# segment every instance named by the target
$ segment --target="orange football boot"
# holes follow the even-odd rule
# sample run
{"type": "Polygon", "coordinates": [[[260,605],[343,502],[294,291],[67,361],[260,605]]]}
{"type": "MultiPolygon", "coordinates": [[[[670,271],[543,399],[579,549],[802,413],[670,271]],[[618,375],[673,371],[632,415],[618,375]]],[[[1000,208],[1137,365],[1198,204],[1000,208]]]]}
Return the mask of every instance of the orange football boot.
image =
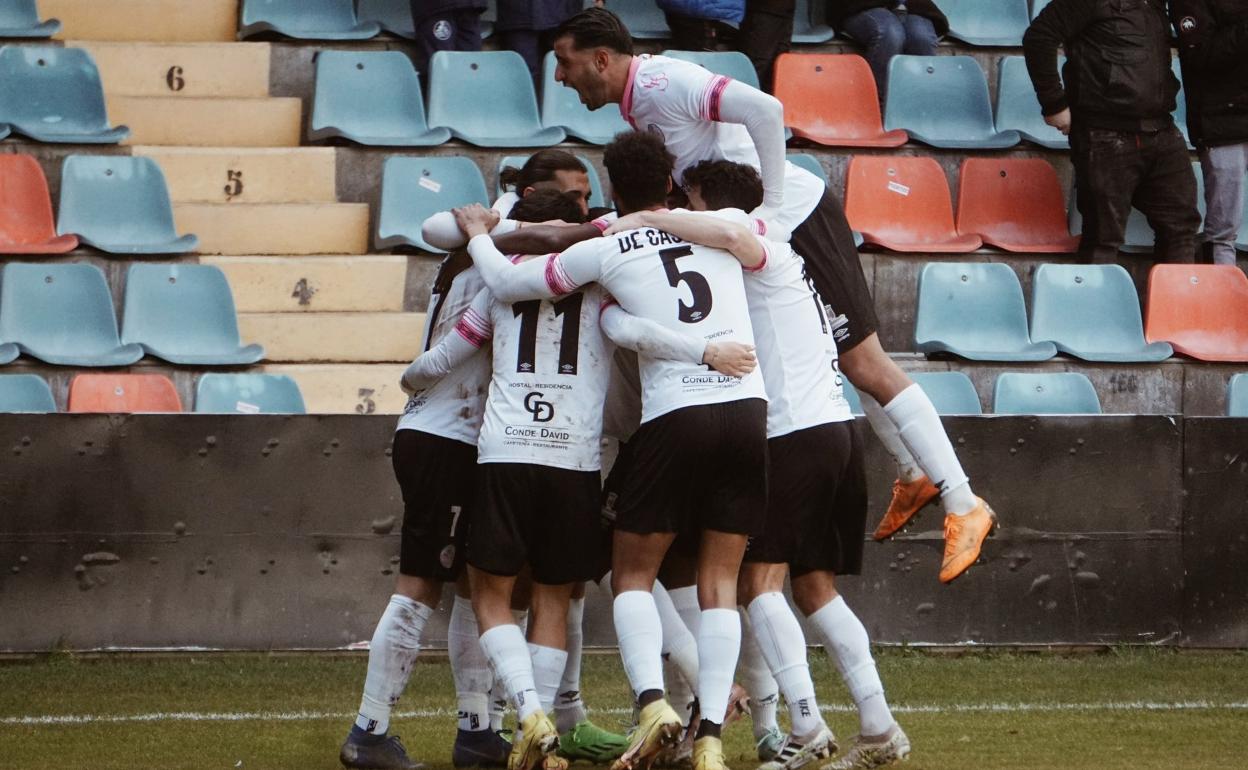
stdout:
{"type": "Polygon", "coordinates": [[[899,479],[894,481],[892,496],[888,509],[873,535],[875,540],[883,540],[889,538],[902,528],[925,506],[939,496],[939,490],[926,475],[906,484],[899,479]]]}
{"type": "Polygon", "coordinates": [[[997,522],[995,513],[982,498],[976,498],[978,505],[969,513],[961,516],[950,514],[946,516],[944,528],[945,545],[944,557],[939,575],[941,583],[949,583],[963,573],[978,559],[984,539],[991,533],[997,522]]]}

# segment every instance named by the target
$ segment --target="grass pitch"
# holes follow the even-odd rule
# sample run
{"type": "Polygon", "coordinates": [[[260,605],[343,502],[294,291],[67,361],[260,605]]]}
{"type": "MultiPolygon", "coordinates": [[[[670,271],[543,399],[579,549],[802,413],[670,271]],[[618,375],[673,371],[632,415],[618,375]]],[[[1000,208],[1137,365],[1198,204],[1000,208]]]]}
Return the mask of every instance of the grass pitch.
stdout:
{"type": "MultiPolygon", "coordinates": [[[[1248,732],[1248,654],[1131,649],[1070,656],[985,652],[954,657],[894,649],[878,651],[879,668],[897,717],[915,747],[906,770],[1048,768],[1242,768],[1248,766],[1242,747],[1248,732]]],[[[201,656],[82,658],[66,655],[0,663],[0,769],[110,770],[165,769],[315,770],[337,768],[336,754],[357,707],[366,665],[364,656],[206,654],[201,656]]],[[[442,656],[428,655],[415,671],[391,730],[403,736],[410,753],[437,768],[447,768],[455,728],[449,667],[442,656]]],[[[599,725],[623,730],[629,718],[627,686],[616,654],[586,656],[584,692],[599,725]]],[[[812,652],[811,665],[827,719],[843,746],[856,731],[857,721],[835,669],[821,652],[812,652]]],[[[738,723],[725,732],[730,767],[745,770],[757,765],[748,723],[738,723]]]]}

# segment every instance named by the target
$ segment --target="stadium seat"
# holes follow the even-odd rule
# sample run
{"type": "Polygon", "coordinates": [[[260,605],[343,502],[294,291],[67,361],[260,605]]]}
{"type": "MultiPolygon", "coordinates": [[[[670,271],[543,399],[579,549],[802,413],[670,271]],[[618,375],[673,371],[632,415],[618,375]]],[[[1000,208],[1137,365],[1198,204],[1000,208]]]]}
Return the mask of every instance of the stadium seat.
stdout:
{"type": "Polygon", "coordinates": [[[1145,326],[1146,340],[1170,342],[1176,352],[1201,360],[1212,361],[1248,362],[1248,277],[1235,265],[1156,264],[1150,271],[1145,326]]]}
{"type": "Polygon", "coordinates": [[[196,391],[195,412],[221,414],[237,413],[248,414],[305,414],[306,408],[299,387],[293,379],[285,375],[263,374],[229,374],[207,373],[200,377],[196,391]]]}
{"type": "Polygon", "coordinates": [[[430,60],[428,121],[430,126],[448,128],[454,137],[482,147],[538,147],[554,145],[564,140],[566,134],[562,128],[541,126],[532,79],[522,57],[513,51],[460,52],[439,50],[430,60]]]}
{"type": "MultiPolygon", "coordinates": [[[[1016,131],[1024,139],[1051,149],[1069,149],[1069,139],[1057,129],[1045,123],[1023,56],[1007,56],[1000,59],[997,92],[995,128],[997,132],[1016,131]]],[[[1059,71],[1066,58],[1059,56],[1059,71]]]]}
{"type": "Polygon", "coordinates": [[[1194,150],[1195,146],[1191,143],[1187,121],[1187,103],[1179,58],[1174,56],[1171,60],[1171,67],[1175,76],[1179,81],[1180,88],[1176,95],[1176,106],[1172,116],[1178,129],[1183,136],[1189,150],[1194,150]]]}
{"type": "Polygon", "coordinates": [[[141,345],[145,353],[176,364],[193,365],[243,365],[255,363],[265,356],[262,345],[241,345],[233,297],[224,273],[217,266],[189,264],[132,264],[127,275],[121,337],[123,343],[141,345]]]}
{"type": "Polygon", "coordinates": [[[178,413],[183,411],[181,401],[171,380],[164,375],[154,374],[110,374],[82,374],[75,376],[70,385],[67,411],[73,413],[178,413]]]}
{"type": "Polygon", "coordinates": [[[865,59],[857,55],[817,54],[786,54],[779,55],[775,64],[775,96],[783,103],[785,125],[791,128],[794,136],[828,146],[869,147],[897,147],[909,141],[906,132],[899,130],[886,132],[882,127],[878,93],[873,75],[865,59]]]}
{"type": "Polygon", "coordinates": [[[1053,357],[1057,351],[1052,342],[1032,342],[1029,336],[1023,295],[1017,276],[1008,265],[997,263],[928,263],[919,276],[915,336],[916,350],[925,353],[951,353],[972,360],[1008,361],[1042,361],[1053,357]]]}
{"type": "Polygon", "coordinates": [[[815,44],[826,43],[834,37],[835,33],[833,29],[826,24],[825,8],[826,0],[796,0],[791,38],[791,43],[802,44],[815,44]]]}
{"type": "Polygon", "coordinates": [[[28,255],[65,253],[77,247],[78,239],[72,235],[57,236],[47,182],[39,163],[32,156],[21,154],[0,154],[0,254],[19,254],[28,255]]]}
{"type": "Polygon", "coordinates": [[[110,292],[103,271],[91,264],[40,264],[10,263],[4,267],[0,284],[0,339],[17,345],[21,352],[50,364],[80,366],[123,366],[135,363],[144,355],[139,345],[123,345],[118,337],[116,317],[110,292]]]}
{"type": "Polygon", "coordinates": [[[1023,34],[1030,23],[1028,0],[940,0],[939,6],[949,21],[949,36],[973,46],[992,46],[1021,47],[1023,34]]]}
{"type": "Polygon", "coordinates": [[[1240,373],[1232,376],[1228,384],[1228,396],[1227,415],[1231,417],[1248,417],[1248,373],[1240,373]]]}
{"type": "Polygon", "coordinates": [[[1109,362],[1159,362],[1173,355],[1172,347],[1166,342],[1146,343],[1138,297],[1131,275],[1120,265],[1068,265],[1046,264],[1038,267],[1033,275],[1030,332],[1031,340],[1053,342],[1059,351],[1088,361],[1109,362]]]}
{"type": "Polygon", "coordinates": [[[61,21],[54,19],[40,22],[35,0],[0,0],[0,38],[50,38],[61,30],[61,21]]]}
{"type": "Polygon", "coordinates": [[[985,243],[1008,251],[1027,253],[1074,253],[1080,238],[1069,234],[1063,193],[1055,169],[1044,159],[997,158],[977,157],[965,159],[961,164],[957,212],[957,230],[959,234],[979,236],[985,243]]]}
{"type": "Polygon", "coordinates": [[[865,242],[901,252],[960,253],[974,251],[983,244],[976,235],[959,235],[955,230],[950,192],[944,171],[932,157],[870,156],[853,156],[849,165],[845,201],[846,214],[851,226],[863,234],[865,242]]]}
{"type": "Polygon", "coordinates": [[[884,116],[886,130],[904,129],[911,138],[936,147],[949,148],[998,149],[1016,145],[1022,139],[1016,131],[998,131],[994,124],[986,77],[976,60],[969,56],[920,56],[898,55],[889,62],[888,93],[884,116]]]}
{"type": "Polygon", "coordinates": [[[1094,387],[1086,375],[1074,372],[1010,373],[999,374],[994,389],[994,413],[1012,415],[1061,414],[1101,414],[1100,402],[1094,387]]]}
{"type": "Polygon", "coordinates": [[[238,38],[243,39],[263,34],[278,34],[293,38],[319,40],[362,40],[374,37],[381,32],[381,26],[375,21],[362,22],[357,19],[354,0],[243,0],[238,38]]]}
{"type": "Polygon", "coordinates": [[[553,51],[547,53],[543,61],[542,122],[544,126],[561,128],[570,136],[595,145],[606,145],[616,134],[632,129],[621,115],[617,104],[608,104],[591,112],[580,100],[575,90],[564,86],[555,80],[556,63],[553,51]]]}
{"type": "Polygon", "coordinates": [[[32,374],[18,374],[16,375],[0,375],[0,413],[13,413],[24,412],[47,413],[58,411],[49,385],[42,377],[32,374]]]}
{"type": "Polygon", "coordinates": [[[918,384],[933,404],[939,415],[978,415],[983,413],[977,392],[972,381],[965,373],[958,371],[946,371],[944,372],[914,372],[908,373],[911,379],[918,384]]]}
{"type": "Polygon", "coordinates": [[[341,137],[366,145],[391,146],[425,146],[441,144],[452,137],[447,128],[431,128],[427,125],[420,82],[410,58],[400,51],[326,51],[319,52],[316,59],[316,82],[308,138],[313,141],[341,137]]]}
{"type": "Polygon", "coordinates": [[[850,406],[851,413],[855,415],[863,415],[865,413],[861,404],[861,398],[852,384],[847,378],[842,377],[842,384],[843,394],[850,406]]]}
{"type": "Polygon", "coordinates": [[[58,229],[59,234],[74,233],[85,244],[110,253],[125,254],[173,254],[194,252],[198,245],[198,238],[191,234],[178,236],[174,221],[172,206],[163,173],[155,160],[146,157],[70,155],[63,162],[58,229]]]}
{"type": "Polygon", "coordinates": [[[1031,18],[1034,20],[1044,8],[1048,5],[1051,0],[1031,0],[1032,9],[1031,12],[1031,18]]]}
{"type": "Polygon", "coordinates": [[[671,34],[667,24],[665,14],[658,7],[655,0],[611,0],[608,8],[622,20],[633,38],[638,39],[667,39],[671,34]]]}
{"type": "Polygon", "coordinates": [[[405,245],[444,254],[424,241],[421,232],[422,222],[432,214],[472,203],[489,205],[484,181],[476,164],[468,157],[396,157],[387,158],[383,171],[381,203],[377,229],[376,248],[382,249],[405,245]]]}
{"type": "Polygon", "coordinates": [[[103,89],[98,69],[89,53],[83,49],[36,46],[2,46],[0,50],[0,124],[7,124],[16,132],[40,142],[87,144],[115,144],[129,137],[130,131],[126,126],[111,127],[108,121],[103,89]]]}
{"type": "MultiPolygon", "coordinates": [[[[605,198],[598,173],[592,162],[585,156],[578,154],[577,157],[587,169],[591,191],[588,203],[589,208],[611,206],[611,202],[605,198]]],[[[508,166],[519,168],[529,159],[530,155],[514,155],[501,157],[497,170],[499,174],[508,166]]],[[[494,190],[496,196],[500,196],[504,193],[500,179],[496,181],[494,190]]]]}
{"type": "Polygon", "coordinates": [[[713,73],[729,77],[758,89],[759,85],[757,72],[746,55],[738,51],[687,51],[674,49],[662,51],[663,56],[692,62],[698,64],[713,73]]]}
{"type": "Polygon", "coordinates": [[[411,0],[357,0],[357,18],[360,23],[376,23],[385,31],[398,36],[411,39],[415,37],[415,30],[411,12],[411,0]]]}
{"type": "Polygon", "coordinates": [[[820,162],[815,156],[805,153],[789,153],[786,158],[792,163],[813,173],[826,183],[828,182],[828,178],[827,173],[820,162]]]}

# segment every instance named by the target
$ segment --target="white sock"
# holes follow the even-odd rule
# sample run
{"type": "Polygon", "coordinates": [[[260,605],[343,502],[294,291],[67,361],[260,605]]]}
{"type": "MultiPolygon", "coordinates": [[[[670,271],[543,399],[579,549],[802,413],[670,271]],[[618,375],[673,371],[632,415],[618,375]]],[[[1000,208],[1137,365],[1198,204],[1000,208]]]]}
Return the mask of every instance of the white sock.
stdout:
{"type": "Polygon", "coordinates": [[[813,682],[808,665],[806,643],[802,629],[790,606],[780,592],[761,594],[748,606],[754,637],[789,707],[793,735],[809,736],[823,725],[823,721],[818,709],[813,682]]]}
{"type": "Polygon", "coordinates": [[[567,663],[568,654],[565,650],[529,643],[527,647],[532,663],[534,682],[542,710],[549,712],[553,709],[562,676],[567,663]]]}
{"type": "Polygon", "coordinates": [[[505,686],[496,677],[489,693],[489,722],[491,731],[497,732],[503,729],[506,710],[508,700],[505,686]]]}
{"type": "Polygon", "coordinates": [[[490,727],[489,705],[489,695],[493,680],[485,654],[480,645],[478,625],[470,598],[456,596],[452,608],[448,629],[448,650],[457,697],[459,729],[467,731],[483,731],[490,727]]]}
{"type": "Polygon", "coordinates": [[[947,514],[962,515],[969,513],[977,504],[966,475],[947,436],[940,418],[930,400],[918,384],[913,384],[894,397],[883,409],[895,426],[907,448],[932,481],[941,491],[941,502],[947,514]]]}
{"type": "Polygon", "coordinates": [[[585,600],[573,598],[570,603],[567,619],[567,645],[566,662],[558,688],[558,692],[554,708],[556,727],[560,733],[566,732],[588,718],[581,695],[580,677],[583,642],[583,616],[585,600]]]}
{"type": "Polygon", "coordinates": [[[480,636],[481,645],[497,678],[501,681],[515,706],[521,721],[542,708],[536,688],[533,665],[523,633],[517,625],[505,624],[489,629],[480,636]]]}
{"type": "Polygon", "coordinates": [[[859,391],[860,399],[865,414],[874,432],[896,464],[898,478],[904,483],[912,483],[925,475],[901,438],[896,426],[876,400],[864,391],[859,391]]]}
{"type": "Polygon", "coordinates": [[[882,684],[871,653],[868,635],[865,628],[840,595],[808,617],[823,636],[827,647],[859,710],[861,735],[878,736],[886,732],[894,722],[885,698],[882,684]]]}
{"type": "Polygon", "coordinates": [[[615,598],[613,606],[614,621],[620,652],[627,675],[636,697],[653,688],[662,691],[664,687],[662,672],[662,632],[661,623],[652,592],[632,590],[620,593],[615,598]]]}
{"type": "Polygon", "coordinates": [[[702,611],[699,603],[696,585],[668,589],[668,594],[671,599],[674,608],[691,634],[697,637],[699,631],[702,611]]]}
{"type": "Polygon", "coordinates": [[[667,686],[667,699],[681,719],[683,725],[687,727],[691,722],[694,710],[695,698],[693,685],[687,682],[683,674],[670,658],[665,658],[663,662],[664,679],[667,686]]]}
{"type": "Polygon", "coordinates": [[[697,694],[703,719],[722,725],[725,719],[741,643],[741,629],[740,616],[735,609],[715,608],[702,611],[700,626],[698,633],[699,671],[697,694]]]}
{"type": "Polygon", "coordinates": [[[392,708],[401,695],[410,677],[412,668],[419,652],[422,631],[433,611],[430,607],[400,594],[393,594],[380,619],[370,642],[367,673],[356,725],[367,732],[383,736],[387,731],[392,708]]]}
{"type": "Polygon", "coordinates": [[[749,704],[754,736],[757,741],[773,729],[778,729],[776,713],[780,691],[776,680],[772,675],[767,661],[755,640],[755,635],[751,629],[749,616],[741,611],[741,652],[738,666],[741,682],[750,695],[749,704]]]}
{"type": "MultiPolygon", "coordinates": [[[[660,617],[663,635],[663,654],[673,665],[687,683],[697,682],[698,666],[697,639],[686,625],[681,615],[677,610],[669,593],[661,584],[656,581],[653,591],[654,600],[660,617]]],[[[696,608],[696,589],[694,589],[694,602],[696,608]]]]}

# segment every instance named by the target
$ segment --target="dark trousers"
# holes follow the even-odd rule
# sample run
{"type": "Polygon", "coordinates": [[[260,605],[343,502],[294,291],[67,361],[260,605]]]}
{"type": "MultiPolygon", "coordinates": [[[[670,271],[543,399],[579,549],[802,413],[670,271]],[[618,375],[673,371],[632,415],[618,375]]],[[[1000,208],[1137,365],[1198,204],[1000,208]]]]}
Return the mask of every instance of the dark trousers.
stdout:
{"type": "Polygon", "coordinates": [[[1182,135],[1173,125],[1156,132],[1136,132],[1081,127],[1076,124],[1070,133],[1071,159],[1075,170],[1077,206],[1084,222],[1078,254],[1082,262],[1112,263],[1116,261],[1119,247],[1123,244],[1128,217],[1133,206],[1145,215],[1155,234],[1155,259],[1161,262],[1190,262],[1194,259],[1200,220],[1196,205],[1196,182],[1182,135]]]}
{"type": "Polygon", "coordinates": [[[541,84],[541,72],[543,57],[552,48],[553,38],[556,28],[545,30],[517,29],[501,30],[497,33],[500,39],[500,48],[511,50],[519,54],[525,61],[535,84],[541,84]]]}
{"type": "Polygon", "coordinates": [[[423,0],[412,0],[412,9],[415,26],[415,46],[414,65],[427,85],[429,60],[436,51],[481,51],[480,19],[481,10],[461,10],[429,15],[423,9],[423,0]]]}
{"type": "Polygon", "coordinates": [[[757,73],[761,89],[769,93],[773,93],[773,71],[776,58],[781,54],[789,51],[793,27],[793,13],[779,14],[756,10],[748,5],[746,13],[737,36],[737,49],[746,55],[751,61],[757,73]]]}

